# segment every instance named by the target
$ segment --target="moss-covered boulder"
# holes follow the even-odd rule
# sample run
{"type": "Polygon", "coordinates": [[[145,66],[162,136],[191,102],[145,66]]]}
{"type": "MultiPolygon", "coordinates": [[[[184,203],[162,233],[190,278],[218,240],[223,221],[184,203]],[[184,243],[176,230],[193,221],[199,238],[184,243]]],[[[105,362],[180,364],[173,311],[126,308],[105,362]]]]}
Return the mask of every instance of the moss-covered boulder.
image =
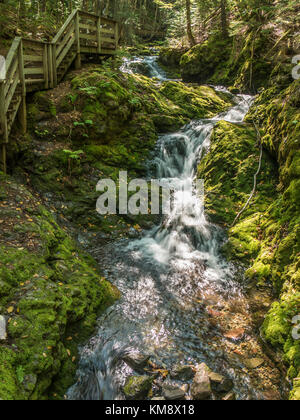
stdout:
{"type": "Polygon", "coordinates": [[[140,400],[145,399],[148,395],[152,387],[153,378],[148,376],[132,376],[128,377],[125,384],[123,388],[123,392],[127,400],[140,400]]]}
{"type": "Polygon", "coordinates": [[[0,281],[2,285],[0,293],[0,313],[7,317],[7,340],[0,343],[0,399],[7,400],[57,398],[62,398],[74,379],[78,358],[78,345],[88,339],[93,331],[98,314],[120,297],[118,292],[99,272],[97,265],[93,259],[80,251],[75,243],[57,223],[51,213],[26,188],[7,177],[0,175],[0,194],[1,198],[0,215],[1,228],[0,235],[0,281]]]}
{"type": "Polygon", "coordinates": [[[180,64],[181,72],[183,80],[189,82],[194,82],[205,83],[212,78],[219,68],[225,66],[230,56],[232,44],[231,44],[230,40],[225,40],[214,37],[201,44],[195,46],[187,52],[181,57],[180,64]]]}
{"type": "Polygon", "coordinates": [[[181,72],[182,76],[185,81],[196,81],[202,83],[209,83],[219,85],[230,86],[235,89],[250,92],[257,91],[263,87],[276,86],[286,87],[293,81],[291,75],[292,68],[291,61],[293,56],[286,46],[286,41],[284,37],[278,40],[278,34],[274,33],[274,27],[266,27],[258,31],[252,27],[241,33],[236,34],[225,39],[215,35],[211,35],[208,40],[194,47],[182,56],[180,63],[181,72]]]}

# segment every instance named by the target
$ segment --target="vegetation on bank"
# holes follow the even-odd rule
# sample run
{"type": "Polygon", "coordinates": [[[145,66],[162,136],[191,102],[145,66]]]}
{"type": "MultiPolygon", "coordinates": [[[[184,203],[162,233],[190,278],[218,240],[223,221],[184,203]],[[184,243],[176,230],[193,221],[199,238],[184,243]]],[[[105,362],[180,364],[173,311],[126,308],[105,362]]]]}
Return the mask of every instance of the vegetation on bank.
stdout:
{"type": "Polygon", "coordinates": [[[1,201],[0,214],[1,223],[0,240],[0,313],[6,316],[8,338],[0,347],[0,399],[7,400],[55,398],[62,398],[67,389],[73,382],[78,359],[78,345],[82,343],[92,334],[98,314],[111,304],[119,297],[119,293],[106,279],[102,277],[94,260],[79,250],[77,244],[59,224],[54,215],[42,205],[39,198],[31,193],[25,186],[0,173],[0,197],[1,201]]]}

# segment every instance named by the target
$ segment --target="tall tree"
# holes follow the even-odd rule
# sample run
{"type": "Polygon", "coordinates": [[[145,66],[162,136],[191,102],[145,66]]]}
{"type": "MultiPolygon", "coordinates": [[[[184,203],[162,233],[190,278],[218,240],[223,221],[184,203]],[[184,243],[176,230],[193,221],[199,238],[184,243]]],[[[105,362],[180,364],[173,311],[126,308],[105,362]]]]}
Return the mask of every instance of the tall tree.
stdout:
{"type": "Polygon", "coordinates": [[[223,37],[228,37],[228,28],[227,11],[227,0],[221,0],[221,23],[222,33],[223,37]]]}
{"type": "Polygon", "coordinates": [[[197,44],[193,35],[192,29],[191,14],[191,0],[186,0],[186,8],[187,26],[187,33],[190,46],[193,46],[197,44]]]}

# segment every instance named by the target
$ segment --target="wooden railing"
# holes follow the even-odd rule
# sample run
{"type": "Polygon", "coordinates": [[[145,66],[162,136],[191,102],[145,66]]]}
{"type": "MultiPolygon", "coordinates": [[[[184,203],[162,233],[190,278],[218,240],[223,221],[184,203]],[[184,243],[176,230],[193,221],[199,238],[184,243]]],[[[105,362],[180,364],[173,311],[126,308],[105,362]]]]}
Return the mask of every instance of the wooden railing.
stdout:
{"type": "Polygon", "coordinates": [[[26,132],[26,93],[55,87],[63,78],[73,62],[75,61],[75,68],[80,69],[82,56],[94,54],[103,55],[113,55],[117,52],[119,38],[118,27],[118,22],[109,18],[79,10],[74,10],[55,37],[51,42],[44,42],[19,37],[14,40],[6,59],[6,78],[0,82],[0,143],[2,147],[1,159],[3,172],[6,172],[6,149],[11,129],[16,118],[18,116],[23,132],[26,132]]]}

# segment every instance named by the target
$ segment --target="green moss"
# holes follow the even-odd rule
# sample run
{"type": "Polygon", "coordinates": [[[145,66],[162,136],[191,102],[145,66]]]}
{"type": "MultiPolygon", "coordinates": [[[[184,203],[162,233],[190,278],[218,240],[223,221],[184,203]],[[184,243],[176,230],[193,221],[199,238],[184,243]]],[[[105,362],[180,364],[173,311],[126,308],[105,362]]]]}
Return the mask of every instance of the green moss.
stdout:
{"type": "MultiPolygon", "coordinates": [[[[279,93],[277,86],[263,92],[257,100],[255,116],[259,121],[264,149],[262,168],[258,178],[256,193],[250,205],[238,221],[228,232],[229,238],[223,249],[227,258],[244,264],[246,278],[255,284],[261,285],[272,284],[279,300],[274,303],[263,324],[262,331],[266,340],[282,351],[284,361],[289,368],[288,374],[291,379],[299,376],[299,348],[300,342],[292,337],[293,326],[292,319],[300,313],[300,235],[299,196],[300,186],[298,176],[299,156],[297,148],[299,112],[297,106],[299,102],[299,81],[279,93]]],[[[205,179],[207,212],[213,221],[231,226],[234,219],[248,199],[253,183],[253,174],[257,171],[259,151],[256,146],[256,134],[250,125],[235,126],[228,123],[222,122],[217,124],[213,133],[211,149],[199,165],[198,176],[205,179]]],[[[298,382],[295,381],[296,387],[291,395],[292,400],[298,398],[299,392],[298,382]]],[[[252,110],[246,119],[249,123],[254,115],[252,110]]]]}
{"type": "Polygon", "coordinates": [[[150,391],[152,386],[153,379],[152,377],[144,376],[132,376],[128,378],[127,378],[126,382],[124,386],[123,391],[126,397],[126,399],[131,400],[138,400],[146,398],[150,391]]]}
{"type": "Polygon", "coordinates": [[[21,396],[18,383],[16,372],[16,359],[15,354],[12,350],[7,348],[3,346],[0,346],[0,400],[15,400],[17,395],[21,396]]]}
{"type": "MultiPolygon", "coordinates": [[[[0,295],[0,312],[9,314],[10,319],[7,329],[10,346],[0,345],[0,376],[5,378],[5,384],[0,383],[0,399],[42,399],[54,394],[59,399],[73,381],[76,368],[78,346],[92,334],[98,314],[104,310],[119,297],[118,291],[101,276],[94,260],[79,250],[74,242],[58,225],[48,210],[37,204],[34,197],[11,180],[4,180],[10,198],[12,190],[18,194],[20,201],[30,203],[33,208],[31,223],[26,229],[27,237],[34,237],[35,245],[34,251],[28,249],[29,243],[17,248],[12,245],[0,245],[0,281],[6,284],[0,295]],[[37,378],[32,385],[32,375],[37,378]]],[[[24,230],[16,229],[9,240],[14,241],[22,239],[24,230]]]]}

